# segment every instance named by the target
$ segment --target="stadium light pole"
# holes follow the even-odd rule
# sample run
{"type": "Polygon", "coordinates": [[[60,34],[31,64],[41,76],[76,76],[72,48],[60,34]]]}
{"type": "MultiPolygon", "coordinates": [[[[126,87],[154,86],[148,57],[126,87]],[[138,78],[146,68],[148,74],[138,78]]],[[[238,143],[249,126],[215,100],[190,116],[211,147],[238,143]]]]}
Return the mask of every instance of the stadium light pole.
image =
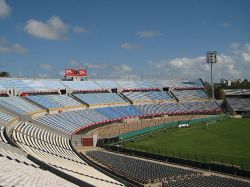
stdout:
{"type": "Polygon", "coordinates": [[[217,61],[217,52],[215,51],[208,51],[206,56],[206,60],[208,64],[211,64],[211,79],[212,95],[213,100],[214,98],[214,91],[213,76],[213,68],[212,70],[213,64],[215,64],[217,61]]]}

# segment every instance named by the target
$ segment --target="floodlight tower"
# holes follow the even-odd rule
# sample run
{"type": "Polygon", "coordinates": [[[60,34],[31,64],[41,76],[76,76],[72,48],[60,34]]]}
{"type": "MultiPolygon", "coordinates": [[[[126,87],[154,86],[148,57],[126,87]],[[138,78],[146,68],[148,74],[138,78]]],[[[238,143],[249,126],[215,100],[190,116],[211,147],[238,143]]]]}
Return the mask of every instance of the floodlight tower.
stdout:
{"type": "Polygon", "coordinates": [[[213,73],[212,68],[213,64],[217,62],[217,56],[216,58],[217,52],[215,51],[208,51],[206,57],[206,62],[210,64],[211,64],[211,81],[212,93],[212,97],[214,100],[214,92],[213,77],[213,73]]]}

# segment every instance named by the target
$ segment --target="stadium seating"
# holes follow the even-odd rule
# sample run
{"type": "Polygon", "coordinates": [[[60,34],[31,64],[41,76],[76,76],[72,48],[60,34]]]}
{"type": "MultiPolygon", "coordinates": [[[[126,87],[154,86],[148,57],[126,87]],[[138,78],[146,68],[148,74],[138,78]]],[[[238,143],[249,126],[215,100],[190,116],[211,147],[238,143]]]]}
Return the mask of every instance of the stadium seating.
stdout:
{"type": "Polygon", "coordinates": [[[126,115],[120,111],[116,109],[114,108],[116,107],[107,107],[103,108],[96,108],[95,110],[105,116],[111,120],[121,119],[126,117],[126,115]]]}
{"type": "Polygon", "coordinates": [[[29,96],[25,97],[32,101],[36,103],[37,103],[45,108],[50,109],[55,109],[72,108],[80,107],[84,106],[84,105],[78,102],[69,96],[67,95],[36,95],[34,96],[29,96]]]}
{"type": "Polygon", "coordinates": [[[61,81],[64,85],[74,91],[101,91],[106,90],[104,89],[99,86],[93,81],[61,81]]]}
{"type": "Polygon", "coordinates": [[[119,86],[115,81],[103,80],[98,80],[100,81],[95,81],[95,83],[99,86],[104,89],[114,89],[119,88],[119,86]]]}
{"type": "Polygon", "coordinates": [[[134,105],[124,106],[108,107],[91,109],[89,108],[72,112],[59,113],[52,115],[48,115],[36,118],[37,121],[68,134],[73,134],[78,131],[89,127],[98,124],[114,121],[131,118],[158,115],[177,115],[182,114],[213,113],[219,112],[220,110],[219,106],[213,101],[203,101],[203,102],[171,103],[164,103],[160,104],[156,103],[152,104],[134,105]]]}
{"type": "Polygon", "coordinates": [[[16,113],[21,115],[28,114],[32,114],[34,113],[43,111],[42,109],[37,106],[34,105],[23,99],[19,97],[0,97],[0,106],[4,107],[16,113]]]}
{"type": "Polygon", "coordinates": [[[169,93],[162,91],[148,91],[150,92],[145,92],[146,95],[151,99],[155,101],[172,101],[173,99],[169,94],[169,93]]]}
{"type": "Polygon", "coordinates": [[[201,99],[208,99],[208,97],[204,90],[173,90],[172,93],[177,97],[179,101],[186,101],[201,99]]]}
{"type": "Polygon", "coordinates": [[[39,82],[43,84],[43,85],[47,87],[47,90],[63,90],[67,88],[59,81],[55,80],[39,80],[39,82]]]}
{"type": "Polygon", "coordinates": [[[89,104],[90,105],[99,105],[106,104],[111,105],[124,103],[125,105],[126,101],[121,98],[118,94],[114,93],[88,93],[86,94],[74,94],[75,98],[76,97],[85,103],[89,104]]]}
{"type": "Polygon", "coordinates": [[[75,124],[65,120],[57,115],[45,115],[47,116],[43,116],[36,119],[38,122],[43,123],[43,124],[56,129],[60,131],[65,133],[70,134],[75,130],[75,129],[80,128],[75,124]]]}
{"type": "Polygon", "coordinates": [[[159,91],[148,91],[146,92],[123,92],[122,94],[134,103],[143,102],[152,102],[156,101],[159,102],[170,101],[174,101],[174,100],[167,92],[159,91]]]}
{"type": "Polygon", "coordinates": [[[14,88],[20,91],[29,93],[38,92],[43,92],[60,91],[58,90],[69,88],[74,91],[96,91],[112,89],[116,88],[120,88],[123,90],[159,90],[164,87],[179,88],[204,88],[204,85],[201,79],[189,80],[168,80],[146,81],[89,81],[70,81],[48,80],[29,80],[7,79],[2,79],[0,82],[0,90],[10,89],[14,88]]]}
{"type": "Polygon", "coordinates": [[[58,170],[63,172],[69,175],[77,178],[92,185],[97,186],[122,186],[124,185],[96,170],[92,167],[88,165],[82,160],[78,156],[72,149],[68,138],[58,134],[53,133],[45,129],[40,128],[29,122],[23,122],[25,123],[20,123],[14,128],[13,133],[13,137],[18,146],[24,150],[24,151],[58,170]]]}
{"type": "Polygon", "coordinates": [[[184,107],[181,104],[177,103],[165,103],[161,104],[151,104],[137,105],[135,106],[146,114],[151,115],[155,115],[172,114],[178,114],[186,111],[184,107]]]}
{"type": "Polygon", "coordinates": [[[167,182],[162,186],[171,187],[181,187],[185,186],[192,187],[202,186],[207,187],[212,187],[216,186],[225,187],[231,186],[229,187],[250,187],[250,185],[249,183],[233,179],[218,176],[214,176],[213,175],[209,176],[203,176],[195,177],[187,179],[180,180],[167,182]]]}
{"type": "Polygon", "coordinates": [[[135,105],[135,106],[146,114],[150,115],[154,115],[167,114],[165,115],[172,114],[186,114],[190,113],[191,114],[196,112],[200,113],[205,112],[213,112],[220,111],[220,109],[218,105],[213,101],[205,101],[201,102],[197,102],[177,103],[171,103],[153,104],[135,105]]]}
{"type": "Polygon", "coordinates": [[[120,106],[112,107],[100,108],[96,108],[95,110],[108,118],[108,119],[113,120],[120,119],[124,119],[128,118],[144,116],[144,113],[137,108],[133,106],[129,105],[131,106],[120,106]]]}
{"type": "Polygon", "coordinates": [[[152,99],[150,98],[145,94],[143,93],[145,92],[123,92],[122,94],[134,103],[135,102],[152,102],[152,99]]]}
{"type": "Polygon", "coordinates": [[[0,111],[0,124],[6,125],[12,122],[15,118],[15,117],[11,115],[0,111]]]}
{"type": "Polygon", "coordinates": [[[174,80],[172,81],[172,85],[169,86],[177,89],[187,89],[185,88],[191,89],[195,89],[199,88],[200,89],[204,89],[204,85],[201,79],[196,79],[192,80],[174,80]]]}
{"type": "Polygon", "coordinates": [[[8,142],[5,137],[4,132],[5,130],[5,126],[2,126],[0,123],[0,143],[3,142],[4,143],[8,143],[8,142]]]}
{"type": "Polygon", "coordinates": [[[92,125],[110,121],[110,119],[104,116],[98,112],[94,109],[88,109],[90,108],[81,110],[75,111],[73,111],[62,113],[52,115],[48,115],[37,118],[35,119],[39,122],[68,134],[72,134],[76,129],[85,128],[86,126],[90,126],[92,125]]]}
{"type": "Polygon", "coordinates": [[[108,120],[110,119],[98,112],[94,109],[87,108],[87,109],[75,111],[75,113],[76,113],[85,118],[89,120],[95,122],[93,123],[98,123],[110,121],[108,120]]]}
{"type": "Polygon", "coordinates": [[[223,92],[226,97],[231,96],[249,96],[250,94],[250,89],[224,89],[223,92]]]}
{"type": "MultiPolygon", "coordinates": [[[[73,91],[72,95],[31,95],[23,97],[12,96],[8,97],[0,97],[0,115],[0,186],[73,186],[75,185],[43,169],[42,165],[46,165],[67,175],[78,179],[94,186],[122,186],[124,185],[91,167],[77,155],[71,146],[69,136],[91,126],[118,121],[127,119],[157,115],[178,115],[175,119],[179,119],[179,115],[191,114],[215,114],[221,111],[216,102],[210,101],[204,89],[203,83],[200,79],[189,81],[118,81],[82,81],[78,82],[53,80],[24,80],[8,79],[8,81],[0,79],[0,90],[17,89],[17,95],[22,93],[45,92],[57,93],[61,90],[73,91]],[[52,110],[74,108],[78,110],[57,113],[52,115],[48,114],[40,117],[26,116],[43,111],[42,115],[48,112],[41,108],[52,110]],[[5,133],[7,127],[13,128],[16,118],[24,120],[36,120],[38,124],[30,122],[19,122],[15,126],[10,137],[5,133]],[[17,145],[26,153],[20,154],[3,146],[12,147],[7,143],[14,143],[8,139],[12,138],[17,145]],[[27,153],[40,161],[39,165],[26,158],[27,153]],[[124,90],[120,93],[108,93],[109,89],[124,90]],[[168,86],[172,93],[159,91],[168,86]],[[83,108],[83,103],[96,106],[83,108]],[[134,106],[127,102],[126,98],[134,103],[134,106]],[[180,102],[174,101],[173,94],[180,102]]],[[[102,151],[88,151],[87,155],[109,169],[128,178],[144,184],[166,180],[168,186],[249,186],[249,184],[227,178],[212,176],[199,176],[201,173],[144,160],[102,151]]],[[[229,97],[225,100],[238,110],[245,109],[250,110],[250,98],[242,97],[229,97]]],[[[241,93],[249,93],[249,90],[240,90],[241,93]]],[[[237,91],[229,93],[239,95],[237,91]]],[[[116,124],[112,127],[117,131],[116,124]]]]}
{"type": "Polygon", "coordinates": [[[250,111],[250,98],[238,97],[227,97],[226,100],[227,103],[231,106],[234,111],[250,111]]]}
{"type": "Polygon", "coordinates": [[[6,147],[3,147],[0,141],[0,161],[1,165],[0,174],[0,186],[24,186],[31,187],[36,186],[40,187],[47,186],[77,186],[53,174],[48,171],[41,169],[40,166],[39,166],[28,159],[23,155],[19,154],[11,149],[7,150],[6,147]]]}
{"type": "Polygon", "coordinates": [[[118,120],[124,119],[144,116],[146,114],[139,109],[133,106],[118,106],[116,107],[110,107],[91,109],[86,109],[75,111],[60,113],[52,115],[47,115],[36,118],[37,121],[51,127],[61,131],[65,133],[70,134],[74,133],[74,131],[98,124],[118,120]]]}
{"type": "Polygon", "coordinates": [[[131,106],[121,106],[113,107],[124,114],[128,117],[139,117],[144,116],[144,113],[135,107],[130,105],[131,106]]]}
{"type": "Polygon", "coordinates": [[[109,168],[109,169],[122,175],[128,178],[144,184],[146,184],[152,182],[158,182],[171,177],[175,176],[179,176],[195,174],[196,172],[189,170],[173,167],[162,164],[144,160],[130,157],[116,154],[108,152],[98,151],[90,151],[86,153],[86,154],[100,164],[104,165],[109,168]]]}
{"type": "Polygon", "coordinates": [[[6,89],[10,89],[14,88],[22,92],[34,93],[35,92],[39,93],[40,92],[44,92],[57,91],[61,89],[65,89],[65,87],[60,81],[54,80],[27,80],[9,79],[3,79],[1,80],[0,81],[0,90],[1,88],[6,89]]]}

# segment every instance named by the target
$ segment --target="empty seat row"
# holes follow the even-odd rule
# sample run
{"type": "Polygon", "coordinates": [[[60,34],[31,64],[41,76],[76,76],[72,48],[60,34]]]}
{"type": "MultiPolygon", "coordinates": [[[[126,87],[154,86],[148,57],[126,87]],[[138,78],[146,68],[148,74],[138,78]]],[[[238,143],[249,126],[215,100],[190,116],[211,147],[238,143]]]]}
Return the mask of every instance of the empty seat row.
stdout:
{"type": "Polygon", "coordinates": [[[224,187],[250,187],[250,183],[245,182],[233,179],[218,176],[214,176],[212,175],[210,176],[203,176],[195,177],[188,179],[173,181],[166,182],[163,186],[170,187],[198,187],[196,186],[211,187],[217,186],[224,187]]]}
{"type": "Polygon", "coordinates": [[[176,103],[174,102],[158,104],[158,103],[138,105],[121,106],[100,108],[92,109],[89,108],[81,110],[61,113],[56,114],[52,115],[48,115],[37,118],[36,120],[46,125],[66,133],[71,134],[80,129],[86,128],[93,125],[130,118],[141,117],[149,115],[170,115],[175,114],[212,113],[220,112],[219,106],[213,101],[196,101],[198,102],[176,103]]]}
{"type": "Polygon", "coordinates": [[[20,149],[16,148],[10,146],[5,144],[5,145],[0,142],[0,161],[1,165],[0,174],[0,186],[56,186],[77,186],[53,174],[48,171],[41,169],[39,165],[36,164],[27,158],[26,156],[20,149]]]}
{"type": "Polygon", "coordinates": [[[40,117],[36,119],[37,121],[49,126],[66,133],[69,134],[73,133],[77,129],[89,126],[98,124],[112,121],[117,120],[134,117],[139,117],[144,115],[144,112],[143,112],[139,109],[133,106],[118,106],[116,107],[110,107],[91,109],[90,108],[76,111],[65,112],[52,115],[47,115],[40,117]]]}
{"type": "Polygon", "coordinates": [[[39,187],[48,186],[77,186],[59,177],[54,174],[53,174],[48,171],[43,170],[39,168],[28,165],[22,162],[19,162],[13,159],[10,159],[6,157],[0,157],[1,168],[0,173],[0,186],[25,186],[30,187],[35,186],[39,187]]]}
{"type": "Polygon", "coordinates": [[[103,90],[103,88],[102,88],[93,81],[61,81],[64,85],[74,91],[92,91],[103,90]]]}
{"type": "Polygon", "coordinates": [[[7,143],[8,143],[8,142],[5,137],[4,132],[5,130],[5,126],[4,126],[0,124],[0,142],[7,143]]]}
{"type": "Polygon", "coordinates": [[[238,111],[243,111],[250,110],[250,98],[238,97],[227,97],[226,100],[227,103],[231,106],[233,110],[238,111]]]}
{"type": "Polygon", "coordinates": [[[81,100],[81,101],[90,105],[110,104],[126,103],[127,102],[118,95],[119,94],[113,93],[88,93],[84,94],[74,94],[75,97],[81,100]]]}
{"type": "Polygon", "coordinates": [[[156,89],[160,89],[164,87],[183,88],[189,87],[190,88],[204,88],[204,85],[201,79],[189,80],[163,80],[149,81],[145,80],[141,81],[109,81],[105,80],[101,81],[102,80],[96,81],[70,81],[48,80],[24,80],[16,79],[10,78],[12,79],[4,79],[0,80],[0,89],[4,89],[3,90],[15,88],[23,92],[45,92],[59,90],[69,88],[74,91],[92,91],[101,90],[114,89],[120,88],[124,90],[131,90],[138,89],[136,90],[156,89]]]}
{"type": "Polygon", "coordinates": [[[42,109],[37,106],[30,103],[31,102],[26,101],[23,99],[19,97],[11,96],[13,97],[0,97],[0,106],[4,107],[12,111],[21,115],[27,114],[31,114],[33,113],[42,111],[42,109]]]}
{"type": "Polygon", "coordinates": [[[0,146],[0,156],[2,157],[6,157],[11,160],[14,160],[20,163],[24,163],[24,164],[39,168],[40,166],[36,164],[30,160],[26,157],[22,155],[21,155],[16,152],[9,150],[6,149],[6,147],[0,146]]]}
{"type": "Polygon", "coordinates": [[[80,107],[84,105],[80,103],[75,100],[69,96],[67,95],[36,95],[34,96],[29,96],[25,97],[32,101],[36,103],[37,103],[45,108],[50,109],[66,108],[69,107],[80,107]]]}
{"type": "Polygon", "coordinates": [[[126,97],[133,102],[143,102],[164,101],[174,101],[174,100],[170,95],[169,93],[162,91],[147,91],[143,92],[123,92],[122,94],[126,97]]]}
{"type": "Polygon", "coordinates": [[[146,160],[116,154],[108,152],[100,151],[90,151],[86,153],[86,154],[100,164],[104,165],[111,170],[124,176],[128,178],[144,184],[146,184],[152,182],[158,182],[169,178],[175,176],[192,175],[190,174],[198,173],[193,171],[185,169],[179,168],[174,167],[146,160]]]}
{"type": "Polygon", "coordinates": [[[177,97],[179,101],[187,100],[188,102],[188,100],[199,99],[208,99],[208,97],[204,90],[173,90],[172,93],[177,97]]]}
{"type": "Polygon", "coordinates": [[[201,112],[199,113],[206,112],[211,112],[220,111],[220,109],[216,102],[212,101],[202,101],[198,102],[194,102],[178,103],[169,103],[155,104],[151,104],[137,105],[135,106],[146,114],[150,115],[165,114],[173,114],[186,113],[190,113],[201,112]]]}
{"type": "Polygon", "coordinates": [[[0,112],[0,124],[2,124],[6,125],[15,119],[15,117],[9,114],[2,112],[0,112]]]}
{"type": "Polygon", "coordinates": [[[39,127],[29,122],[21,122],[13,129],[13,138],[19,147],[29,154],[57,169],[61,171],[88,183],[95,186],[123,186],[122,184],[96,170],[90,166],[86,164],[83,160],[79,158],[70,145],[70,141],[66,136],[60,135],[39,127]]]}

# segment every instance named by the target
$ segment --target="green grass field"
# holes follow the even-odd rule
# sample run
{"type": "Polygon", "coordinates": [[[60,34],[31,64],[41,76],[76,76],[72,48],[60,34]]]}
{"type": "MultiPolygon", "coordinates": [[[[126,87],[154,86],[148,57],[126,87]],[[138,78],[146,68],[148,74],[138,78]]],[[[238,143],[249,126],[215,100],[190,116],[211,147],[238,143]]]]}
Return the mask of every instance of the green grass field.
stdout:
{"type": "Polygon", "coordinates": [[[185,157],[191,159],[195,159],[208,162],[211,161],[221,162],[230,164],[232,163],[246,169],[250,169],[250,119],[226,119],[221,121],[209,124],[200,123],[198,124],[194,124],[188,128],[174,128],[165,130],[165,133],[163,130],[152,134],[141,137],[136,138],[134,142],[125,142],[124,145],[126,147],[131,147],[144,150],[158,152],[160,151],[161,154],[165,154],[179,156],[179,153],[181,153],[181,157],[185,157]]]}

